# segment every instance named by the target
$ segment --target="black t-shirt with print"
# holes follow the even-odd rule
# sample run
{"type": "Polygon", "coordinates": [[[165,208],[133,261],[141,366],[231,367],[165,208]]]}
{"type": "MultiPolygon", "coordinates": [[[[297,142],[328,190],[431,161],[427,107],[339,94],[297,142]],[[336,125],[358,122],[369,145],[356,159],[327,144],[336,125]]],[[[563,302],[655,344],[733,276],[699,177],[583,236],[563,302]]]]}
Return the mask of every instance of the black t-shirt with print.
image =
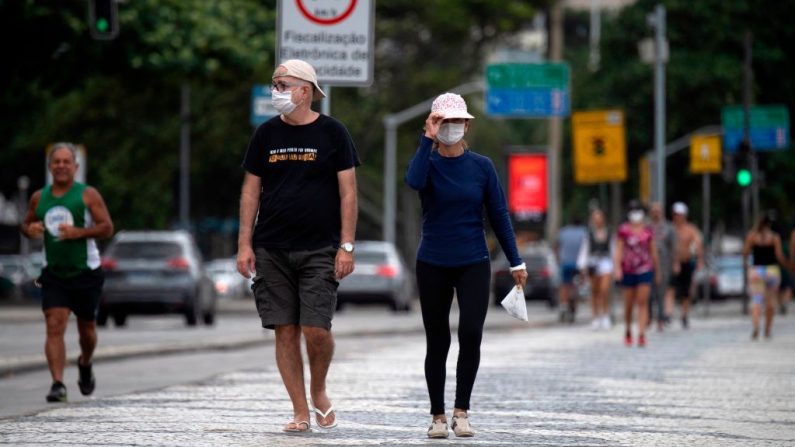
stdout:
{"type": "Polygon", "coordinates": [[[345,126],[335,119],[321,114],[314,122],[304,125],[288,125],[277,116],[260,125],[252,136],[242,166],[249,172],[261,178],[262,189],[258,215],[253,237],[253,245],[257,247],[293,250],[310,250],[334,246],[340,242],[340,199],[337,172],[360,165],[356,148],[345,126]]]}

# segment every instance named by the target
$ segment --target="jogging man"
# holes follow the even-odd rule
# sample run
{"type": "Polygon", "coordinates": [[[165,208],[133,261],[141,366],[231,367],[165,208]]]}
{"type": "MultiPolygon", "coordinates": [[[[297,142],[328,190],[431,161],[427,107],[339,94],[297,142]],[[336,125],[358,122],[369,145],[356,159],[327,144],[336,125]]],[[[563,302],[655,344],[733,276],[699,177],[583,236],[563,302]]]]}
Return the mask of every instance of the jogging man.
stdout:
{"type": "Polygon", "coordinates": [[[560,321],[574,322],[578,297],[574,281],[580,267],[577,263],[581,248],[587,238],[587,230],[579,217],[573,216],[569,223],[560,229],[556,242],[556,253],[561,272],[561,284],[559,290],[560,321]]]}
{"type": "Polygon", "coordinates": [[[113,225],[103,198],[96,189],[75,181],[75,175],[78,167],[75,147],[70,143],[55,143],[48,156],[48,168],[53,180],[51,185],[35,192],[31,198],[21,229],[26,238],[44,238],[45,266],[39,279],[42,289],[42,306],[46,321],[46,334],[45,352],[53,382],[50,390],[45,399],[49,402],[66,402],[67,390],[63,382],[63,375],[66,359],[64,336],[71,311],[76,315],[81,353],[77,361],[79,373],[78,385],[82,395],[90,395],[94,391],[95,383],[91,361],[97,342],[95,319],[104,279],[100,266],[100,259],[95,240],[107,238],[113,235],[113,225]]]}

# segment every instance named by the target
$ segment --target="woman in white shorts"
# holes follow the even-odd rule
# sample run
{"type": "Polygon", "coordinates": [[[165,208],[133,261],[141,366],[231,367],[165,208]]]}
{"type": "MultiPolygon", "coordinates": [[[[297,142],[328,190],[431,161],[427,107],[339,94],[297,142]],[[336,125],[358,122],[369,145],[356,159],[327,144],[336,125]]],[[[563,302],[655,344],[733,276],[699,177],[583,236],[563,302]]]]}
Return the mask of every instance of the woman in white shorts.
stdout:
{"type": "Polygon", "coordinates": [[[612,248],[612,236],[607,226],[604,213],[600,209],[596,209],[591,212],[588,236],[583,244],[579,259],[582,264],[587,268],[590,280],[592,312],[592,326],[594,330],[611,328],[608,300],[611,277],[613,273],[612,248]]]}

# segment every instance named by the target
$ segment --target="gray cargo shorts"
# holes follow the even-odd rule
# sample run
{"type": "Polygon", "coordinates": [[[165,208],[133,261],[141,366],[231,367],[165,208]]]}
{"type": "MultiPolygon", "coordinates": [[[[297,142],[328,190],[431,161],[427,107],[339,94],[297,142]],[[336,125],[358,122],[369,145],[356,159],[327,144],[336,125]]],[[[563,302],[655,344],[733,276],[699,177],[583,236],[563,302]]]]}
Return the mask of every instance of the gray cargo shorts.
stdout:
{"type": "Polygon", "coordinates": [[[294,325],[320,327],[330,330],[331,322],[336,305],[336,295],[338,284],[334,271],[335,257],[338,250],[332,246],[320,249],[295,251],[273,249],[255,248],[256,264],[256,274],[252,287],[257,308],[263,328],[272,329],[279,325],[294,325]]]}

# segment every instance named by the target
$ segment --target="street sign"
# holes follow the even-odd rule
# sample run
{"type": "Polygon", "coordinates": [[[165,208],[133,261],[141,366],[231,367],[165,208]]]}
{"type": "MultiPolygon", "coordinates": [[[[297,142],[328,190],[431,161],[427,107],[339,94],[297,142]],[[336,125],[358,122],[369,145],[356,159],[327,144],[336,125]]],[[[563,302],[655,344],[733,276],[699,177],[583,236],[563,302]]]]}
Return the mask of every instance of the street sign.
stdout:
{"type": "Polygon", "coordinates": [[[598,110],[597,111],[575,112],[572,116],[575,183],[595,183],[624,181],[627,175],[625,131],[623,110],[598,110]]]}
{"type": "MultiPolygon", "coordinates": [[[[789,148],[790,142],[790,129],[788,108],[784,105],[769,105],[765,106],[751,106],[749,113],[751,146],[753,150],[760,151],[783,150],[789,148]]],[[[742,106],[727,106],[722,108],[721,115],[721,122],[723,129],[723,148],[728,153],[736,152],[739,145],[743,139],[744,131],[744,110],[742,106]]]]}
{"type": "Polygon", "coordinates": [[[548,208],[547,195],[547,158],[546,154],[511,153],[508,157],[508,200],[509,210],[518,221],[531,220],[541,221],[546,213],[548,208]]]}
{"type": "Polygon", "coordinates": [[[569,67],[566,63],[545,63],[541,64],[521,63],[501,63],[488,65],[486,69],[486,89],[485,98],[487,115],[501,117],[563,117],[570,115],[569,67]]]}
{"type": "Polygon", "coordinates": [[[690,172],[694,174],[701,174],[720,173],[722,168],[721,163],[722,159],[721,148],[721,139],[719,135],[693,135],[690,140],[690,172]]]}
{"type": "Polygon", "coordinates": [[[273,117],[279,114],[272,105],[271,96],[271,85],[265,85],[257,84],[252,87],[250,124],[255,127],[273,117]]]}
{"type": "Polygon", "coordinates": [[[374,20],[375,9],[373,0],[279,0],[277,14],[277,41],[276,54],[277,62],[293,59],[301,59],[309,63],[315,68],[320,84],[343,86],[368,86],[373,80],[374,20]]]}

